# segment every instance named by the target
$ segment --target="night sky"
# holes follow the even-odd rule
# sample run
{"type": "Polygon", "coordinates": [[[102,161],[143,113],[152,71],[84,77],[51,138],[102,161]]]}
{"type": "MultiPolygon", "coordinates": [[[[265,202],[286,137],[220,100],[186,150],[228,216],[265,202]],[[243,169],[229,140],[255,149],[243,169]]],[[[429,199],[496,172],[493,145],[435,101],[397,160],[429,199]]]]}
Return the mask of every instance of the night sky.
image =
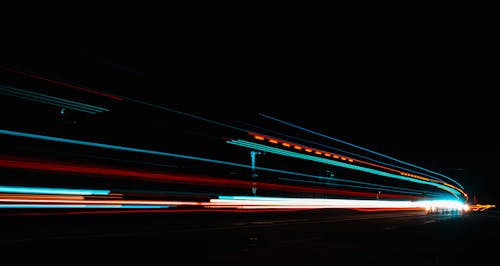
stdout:
{"type": "Polygon", "coordinates": [[[291,31],[285,33],[271,30],[262,35],[257,32],[248,33],[222,32],[215,34],[204,31],[175,34],[167,31],[162,38],[139,39],[131,36],[110,42],[103,41],[52,43],[42,42],[7,46],[2,56],[5,65],[60,78],[111,93],[131,97],[185,111],[236,119],[261,113],[268,114],[304,127],[402,160],[449,176],[460,182],[471,195],[475,195],[480,203],[498,203],[496,188],[500,152],[496,88],[498,84],[492,65],[499,56],[488,36],[477,33],[467,35],[436,32],[431,35],[400,35],[368,33],[338,36],[332,39],[328,34],[306,33],[298,35],[291,31]]]}

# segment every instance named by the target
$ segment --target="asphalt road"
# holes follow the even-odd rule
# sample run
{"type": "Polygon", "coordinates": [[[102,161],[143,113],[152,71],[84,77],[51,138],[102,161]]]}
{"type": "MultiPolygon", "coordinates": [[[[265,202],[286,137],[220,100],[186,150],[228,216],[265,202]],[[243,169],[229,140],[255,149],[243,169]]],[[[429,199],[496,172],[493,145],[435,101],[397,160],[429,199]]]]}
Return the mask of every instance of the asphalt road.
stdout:
{"type": "Polygon", "coordinates": [[[497,226],[500,219],[500,213],[491,210],[460,215],[425,215],[421,212],[360,212],[341,210],[321,210],[317,211],[249,213],[176,213],[94,214],[19,216],[2,215],[2,220],[0,244],[3,256],[17,254],[39,254],[40,258],[54,258],[63,255],[91,262],[96,258],[117,261],[128,261],[136,258],[143,261],[172,260],[185,262],[262,263],[276,262],[316,264],[321,265],[356,264],[443,265],[466,262],[486,262],[495,257],[496,244],[500,239],[500,231],[497,226]]]}

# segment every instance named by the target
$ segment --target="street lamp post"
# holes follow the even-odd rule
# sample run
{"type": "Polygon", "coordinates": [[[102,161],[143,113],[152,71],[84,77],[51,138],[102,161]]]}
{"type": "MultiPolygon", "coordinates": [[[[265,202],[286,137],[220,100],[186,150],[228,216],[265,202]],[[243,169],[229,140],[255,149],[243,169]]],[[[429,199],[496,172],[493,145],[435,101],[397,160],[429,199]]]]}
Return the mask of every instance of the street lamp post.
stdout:
{"type": "Polygon", "coordinates": [[[257,188],[257,183],[255,179],[259,176],[258,175],[256,172],[255,168],[256,160],[256,156],[257,154],[261,154],[261,152],[257,151],[252,151],[250,152],[251,162],[251,171],[252,185],[252,189],[251,189],[253,197],[254,196],[256,196],[257,188]]]}

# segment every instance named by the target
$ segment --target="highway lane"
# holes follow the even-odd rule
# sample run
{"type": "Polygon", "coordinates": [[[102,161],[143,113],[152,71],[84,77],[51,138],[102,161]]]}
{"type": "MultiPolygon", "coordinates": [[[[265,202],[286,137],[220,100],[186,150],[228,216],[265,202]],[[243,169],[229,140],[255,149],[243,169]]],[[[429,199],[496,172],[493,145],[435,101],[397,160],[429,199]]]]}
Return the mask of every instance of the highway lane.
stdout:
{"type": "Polygon", "coordinates": [[[500,240],[499,230],[497,226],[500,216],[494,211],[470,213],[462,216],[438,215],[426,215],[422,212],[405,211],[399,212],[361,212],[345,210],[315,210],[295,212],[225,213],[167,213],[91,214],[39,216],[2,216],[0,246],[10,254],[48,250],[77,255],[83,251],[114,260],[141,258],[153,259],[162,257],[177,258],[186,261],[198,260],[219,262],[288,262],[321,263],[327,261],[347,263],[361,263],[383,261],[387,264],[442,264],[466,261],[484,261],[494,249],[494,242],[500,240]],[[110,250],[120,250],[120,254],[109,253],[110,250]]]}

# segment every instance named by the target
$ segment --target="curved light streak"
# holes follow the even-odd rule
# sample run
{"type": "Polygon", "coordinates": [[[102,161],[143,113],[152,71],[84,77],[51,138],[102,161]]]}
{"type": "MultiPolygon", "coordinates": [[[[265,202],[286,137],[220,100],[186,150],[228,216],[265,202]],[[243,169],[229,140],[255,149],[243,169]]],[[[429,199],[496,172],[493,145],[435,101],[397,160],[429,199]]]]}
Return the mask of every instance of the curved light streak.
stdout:
{"type": "MultiPolygon", "coordinates": [[[[267,129],[263,129],[259,127],[260,128],[267,131],[272,132],[276,134],[282,135],[288,138],[295,139],[304,142],[312,144],[318,146],[330,149],[330,150],[334,150],[341,153],[348,154],[355,157],[361,158],[375,163],[371,163],[357,159],[352,159],[358,162],[375,166],[375,167],[384,168],[387,166],[393,167],[393,168],[411,172],[433,179],[441,181],[446,184],[446,182],[434,176],[430,176],[428,173],[424,173],[413,169],[409,169],[404,167],[388,163],[377,160],[360,154],[337,148],[327,145],[313,141],[286,134],[284,134],[271,130],[267,129]]],[[[255,138],[260,140],[264,140],[264,138],[258,138],[258,136],[263,136],[266,134],[258,134],[253,132],[249,132],[249,134],[254,136],[255,138]]],[[[332,153],[331,151],[327,153],[332,153]]],[[[400,171],[396,170],[392,169],[395,171],[400,171]]],[[[347,157],[349,156],[344,156],[347,157]]]]}
{"type": "MultiPolygon", "coordinates": [[[[318,181],[302,180],[293,179],[287,178],[279,178],[277,179],[294,182],[298,182],[328,186],[338,186],[356,188],[375,190],[384,191],[389,191],[397,193],[406,194],[410,194],[421,195],[426,194],[428,195],[443,196],[443,194],[434,193],[426,191],[420,191],[411,189],[391,187],[382,185],[376,186],[378,185],[374,185],[364,182],[358,182],[361,183],[365,183],[369,185],[367,186],[356,185],[340,184],[326,184],[318,181]]],[[[357,181],[352,181],[355,182],[357,181]]]]}
{"type": "MultiPolygon", "coordinates": [[[[293,146],[295,150],[296,149],[300,150],[304,149],[305,151],[310,153],[314,150],[314,155],[320,155],[322,158],[327,157],[336,159],[340,159],[344,161],[353,162],[364,164],[374,167],[397,173],[401,175],[414,178],[419,179],[426,181],[438,183],[448,186],[457,190],[461,193],[466,197],[467,197],[465,192],[459,188],[443,181],[440,179],[433,179],[409,173],[394,169],[388,167],[367,162],[337,154],[322,150],[318,150],[313,148],[306,148],[306,146],[299,144],[288,142],[281,140],[276,139],[268,136],[258,135],[252,132],[249,132],[250,135],[254,136],[255,139],[263,141],[268,140],[268,142],[278,145],[281,144],[282,146],[289,147],[293,146]]],[[[405,169],[401,167],[397,168],[405,169]]],[[[412,170],[404,169],[410,171],[412,170]]]]}
{"type": "Polygon", "coordinates": [[[92,114],[101,113],[105,111],[109,111],[109,109],[69,100],[57,97],[47,95],[26,90],[19,89],[8,86],[2,85],[0,83],[0,93],[11,96],[33,101],[44,103],[75,110],[92,114]]]}
{"type": "MultiPolygon", "coordinates": [[[[64,138],[41,135],[38,134],[26,133],[0,129],[0,134],[44,140],[80,145],[103,148],[128,151],[134,152],[143,153],[187,159],[234,166],[245,168],[251,168],[251,166],[243,164],[236,163],[218,160],[199,157],[163,152],[122,146],[98,143],[64,138]]],[[[261,167],[254,167],[258,170],[300,176],[312,177],[316,178],[318,176],[306,174],[276,169],[261,167]]],[[[52,165],[40,165],[36,166],[32,164],[30,167],[41,167],[46,170],[55,169],[68,170],[68,167],[64,167],[52,165]]],[[[20,164],[14,161],[12,162],[8,161],[4,161],[3,166],[7,166],[11,167],[20,166],[20,164]]],[[[83,171],[84,168],[77,168],[73,171],[83,171]]],[[[131,174],[124,171],[120,172],[126,176],[131,174]]],[[[109,171],[106,173],[110,174],[113,172],[109,171]]],[[[95,170],[85,170],[92,172],[95,170]]],[[[228,181],[220,181],[223,183],[228,181]]],[[[24,162],[25,165],[28,162],[24,162]]]]}
{"type": "Polygon", "coordinates": [[[393,160],[397,162],[417,168],[426,171],[443,177],[451,181],[461,188],[461,189],[465,189],[459,183],[451,178],[444,175],[424,168],[405,162],[389,156],[379,153],[363,147],[335,138],[316,132],[299,126],[279,119],[263,114],[259,114],[264,117],[287,125],[296,128],[306,131],[313,134],[345,144],[349,145],[356,148],[381,156],[385,158],[393,160]]]}
{"type": "MultiPolygon", "coordinates": [[[[228,187],[249,188],[253,186],[255,182],[249,181],[238,180],[223,178],[216,178],[204,176],[181,174],[183,175],[176,174],[154,173],[149,172],[128,170],[87,166],[49,163],[45,162],[38,162],[0,159],[0,166],[4,167],[37,170],[41,170],[55,172],[62,172],[84,174],[89,174],[103,176],[116,176],[121,178],[126,177],[141,180],[149,180],[157,182],[163,182],[218,187],[228,187]]],[[[259,188],[263,190],[286,191],[314,193],[320,193],[338,195],[344,195],[375,198],[377,193],[362,192],[320,187],[309,187],[270,183],[262,182],[258,182],[259,188]]],[[[406,195],[384,194],[385,198],[413,198],[416,196],[406,195]]],[[[270,171],[282,172],[278,170],[266,169],[270,171]]]]}
{"type": "Polygon", "coordinates": [[[91,93],[110,98],[117,100],[122,100],[122,98],[117,96],[86,88],[79,86],[74,85],[59,81],[50,79],[36,75],[24,72],[10,68],[2,66],[0,66],[0,69],[6,71],[22,75],[41,80],[56,84],[75,89],[91,93]]]}
{"type": "Polygon", "coordinates": [[[434,186],[452,193],[454,196],[462,195],[461,191],[436,183],[403,176],[389,173],[378,170],[373,169],[345,163],[310,155],[302,154],[285,150],[251,142],[243,140],[229,140],[228,143],[237,145],[258,150],[282,155],[292,157],[333,165],[346,168],[365,172],[369,173],[388,177],[422,184],[434,186]]]}

